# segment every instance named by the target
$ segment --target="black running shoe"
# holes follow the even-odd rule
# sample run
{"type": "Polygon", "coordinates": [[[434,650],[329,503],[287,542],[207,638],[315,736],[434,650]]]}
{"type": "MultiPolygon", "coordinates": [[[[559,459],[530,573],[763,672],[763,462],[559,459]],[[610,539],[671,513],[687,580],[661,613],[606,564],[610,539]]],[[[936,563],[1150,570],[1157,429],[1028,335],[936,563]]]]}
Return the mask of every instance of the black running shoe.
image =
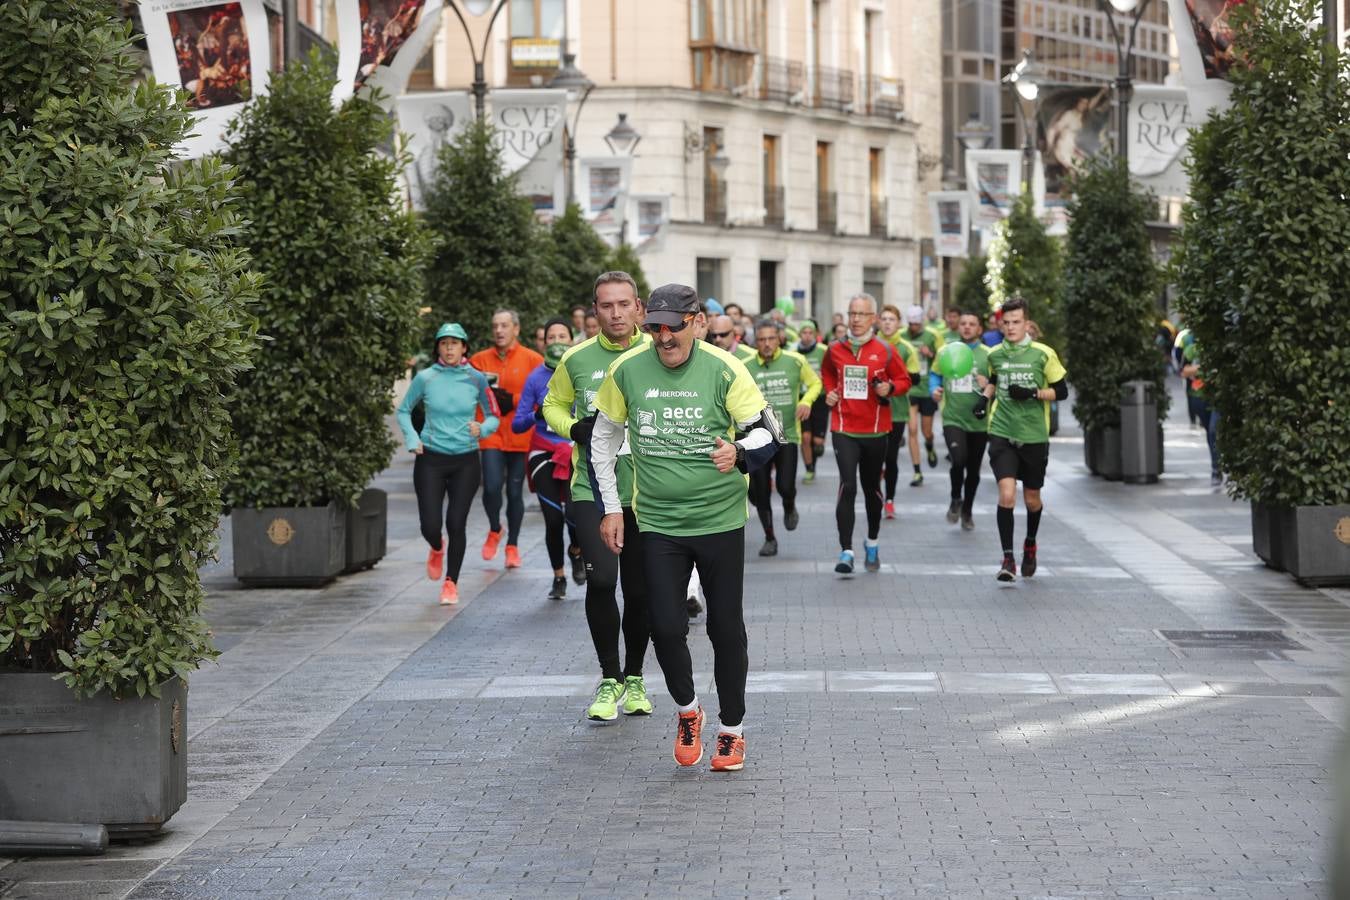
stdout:
{"type": "Polygon", "coordinates": [[[956,524],[960,518],[961,510],[961,501],[958,499],[952,499],[949,505],[949,508],[946,514],[946,521],[950,524],[956,524]]]}
{"type": "Polygon", "coordinates": [[[1029,541],[1024,542],[1024,550],[1022,560],[1022,574],[1025,579],[1031,577],[1035,574],[1037,566],[1037,546],[1035,542],[1029,541]]]}
{"type": "Polygon", "coordinates": [[[787,530],[791,531],[796,529],[799,523],[799,514],[795,507],[784,511],[785,526],[787,530]]]}
{"type": "Polygon", "coordinates": [[[770,537],[763,544],[758,553],[759,557],[773,557],[778,555],[778,545],[776,539],[770,537]]]}
{"type": "Polygon", "coordinates": [[[965,531],[970,531],[974,530],[975,526],[972,515],[963,513],[961,516],[961,528],[965,531]]]}
{"type": "Polygon", "coordinates": [[[927,461],[930,468],[935,468],[938,463],[938,457],[935,448],[932,444],[927,444],[927,461]]]}
{"type": "Polygon", "coordinates": [[[1004,555],[1001,567],[997,575],[997,579],[1001,582],[1012,582],[1016,577],[1017,571],[1015,557],[1010,553],[1004,555]]]}
{"type": "Polygon", "coordinates": [[[547,598],[554,600],[561,600],[565,599],[566,593],[566,578],[562,576],[557,576],[552,581],[552,586],[547,598]]]}
{"type": "Polygon", "coordinates": [[[572,578],[575,584],[580,585],[584,585],[586,581],[586,572],[584,559],[581,553],[578,553],[571,557],[572,565],[572,578]]]}

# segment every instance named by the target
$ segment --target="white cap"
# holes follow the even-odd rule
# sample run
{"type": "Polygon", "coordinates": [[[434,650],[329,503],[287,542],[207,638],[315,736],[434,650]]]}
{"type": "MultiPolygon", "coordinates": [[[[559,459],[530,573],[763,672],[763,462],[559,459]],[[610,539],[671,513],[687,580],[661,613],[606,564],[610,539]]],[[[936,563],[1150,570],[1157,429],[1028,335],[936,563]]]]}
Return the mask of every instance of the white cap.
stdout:
{"type": "Polygon", "coordinates": [[[912,305],[907,309],[906,316],[907,323],[924,323],[924,311],[921,305],[912,305]]]}

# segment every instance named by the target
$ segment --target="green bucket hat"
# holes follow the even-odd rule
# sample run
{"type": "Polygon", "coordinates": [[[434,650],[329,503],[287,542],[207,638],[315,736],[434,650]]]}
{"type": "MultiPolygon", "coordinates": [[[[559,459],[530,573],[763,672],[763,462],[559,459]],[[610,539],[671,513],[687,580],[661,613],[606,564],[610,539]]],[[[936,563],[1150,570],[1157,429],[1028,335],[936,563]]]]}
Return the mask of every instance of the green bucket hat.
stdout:
{"type": "Polygon", "coordinates": [[[458,339],[468,345],[468,335],[462,326],[458,323],[445,323],[441,325],[436,334],[435,339],[438,343],[441,339],[448,337],[458,339]]]}

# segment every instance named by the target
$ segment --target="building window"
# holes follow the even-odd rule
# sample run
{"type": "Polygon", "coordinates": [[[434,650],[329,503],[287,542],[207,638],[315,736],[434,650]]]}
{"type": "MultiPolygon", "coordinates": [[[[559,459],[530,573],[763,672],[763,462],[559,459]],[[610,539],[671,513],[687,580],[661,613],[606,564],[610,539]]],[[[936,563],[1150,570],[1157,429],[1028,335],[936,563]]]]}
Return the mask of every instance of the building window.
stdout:
{"type": "Polygon", "coordinates": [[[812,264],[811,272],[809,306],[810,316],[820,327],[822,336],[832,335],[832,314],[834,307],[835,265],[812,264]]]}
{"type": "Polygon", "coordinates": [[[702,91],[728,91],[754,83],[756,58],[765,51],[765,0],[690,0],[690,44],[693,88],[702,91]]]}
{"type": "Polygon", "coordinates": [[[508,68],[508,83],[512,85],[530,85],[537,79],[547,80],[557,70],[561,60],[561,40],[563,32],[564,0],[511,0],[509,12],[511,29],[508,68]]]}
{"type": "Polygon", "coordinates": [[[723,287],[723,272],[725,264],[725,259],[700,257],[696,261],[696,287],[699,297],[704,300],[724,298],[723,287]]]}
{"type": "Polygon", "coordinates": [[[869,172],[869,235],[883,237],[888,236],[887,213],[887,197],[885,188],[884,157],[882,148],[868,148],[869,172]]]}
{"type": "Polygon", "coordinates": [[[817,218],[817,231],[834,233],[837,223],[837,195],[833,189],[832,154],[831,144],[827,142],[816,142],[817,218]]]}
{"type": "Polygon", "coordinates": [[[780,140],[778,136],[766,134],[763,137],[763,187],[764,223],[766,227],[782,228],[785,221],[785,193],[780,174],[780,140]]]}
{"type": "Polygon", "coordinates": [[[887,267],[863,267],[863,291],[874,297],[879,307],[887,303],[886,291],[887,267]]]}
{"type": "Polygon", "coordinates": [[[711,161],[723,147],[723,131],[719,128],[703,128],[704,190],[704,220],[706,224],[724,225],[726,221],[727,202],[725,182],[720,178],[711,161]]]}

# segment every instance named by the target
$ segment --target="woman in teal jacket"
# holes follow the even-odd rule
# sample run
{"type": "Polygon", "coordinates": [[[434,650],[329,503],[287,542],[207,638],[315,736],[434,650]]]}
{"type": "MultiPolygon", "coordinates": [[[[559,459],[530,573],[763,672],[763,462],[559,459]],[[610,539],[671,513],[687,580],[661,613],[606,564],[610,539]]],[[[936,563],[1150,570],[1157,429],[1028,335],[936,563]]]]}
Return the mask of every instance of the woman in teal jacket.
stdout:
{"type": "Polygon", "coordinates": [[[481,479],[478,439],[492,434],[499,427],[499,410],[485,375],[465,364],[468,350],[468,335],[459,323],[445,323],[436,333],[436,362],[416,375],[397,413],[407,450],[417,455],[414,466],[414,488],[417,495],[421,530],[431,549],[427,561],[427,578],[434,580],[444,577],[440,598],[442,606],[458,602],[457,584],[466,547],[465,523],[481,479]],[[412,425],[412,411],[419,402],[425,404],[425,422],[420,433],[412,425]],[[441,533],[442,509],[448,542],[441,533]]]}

